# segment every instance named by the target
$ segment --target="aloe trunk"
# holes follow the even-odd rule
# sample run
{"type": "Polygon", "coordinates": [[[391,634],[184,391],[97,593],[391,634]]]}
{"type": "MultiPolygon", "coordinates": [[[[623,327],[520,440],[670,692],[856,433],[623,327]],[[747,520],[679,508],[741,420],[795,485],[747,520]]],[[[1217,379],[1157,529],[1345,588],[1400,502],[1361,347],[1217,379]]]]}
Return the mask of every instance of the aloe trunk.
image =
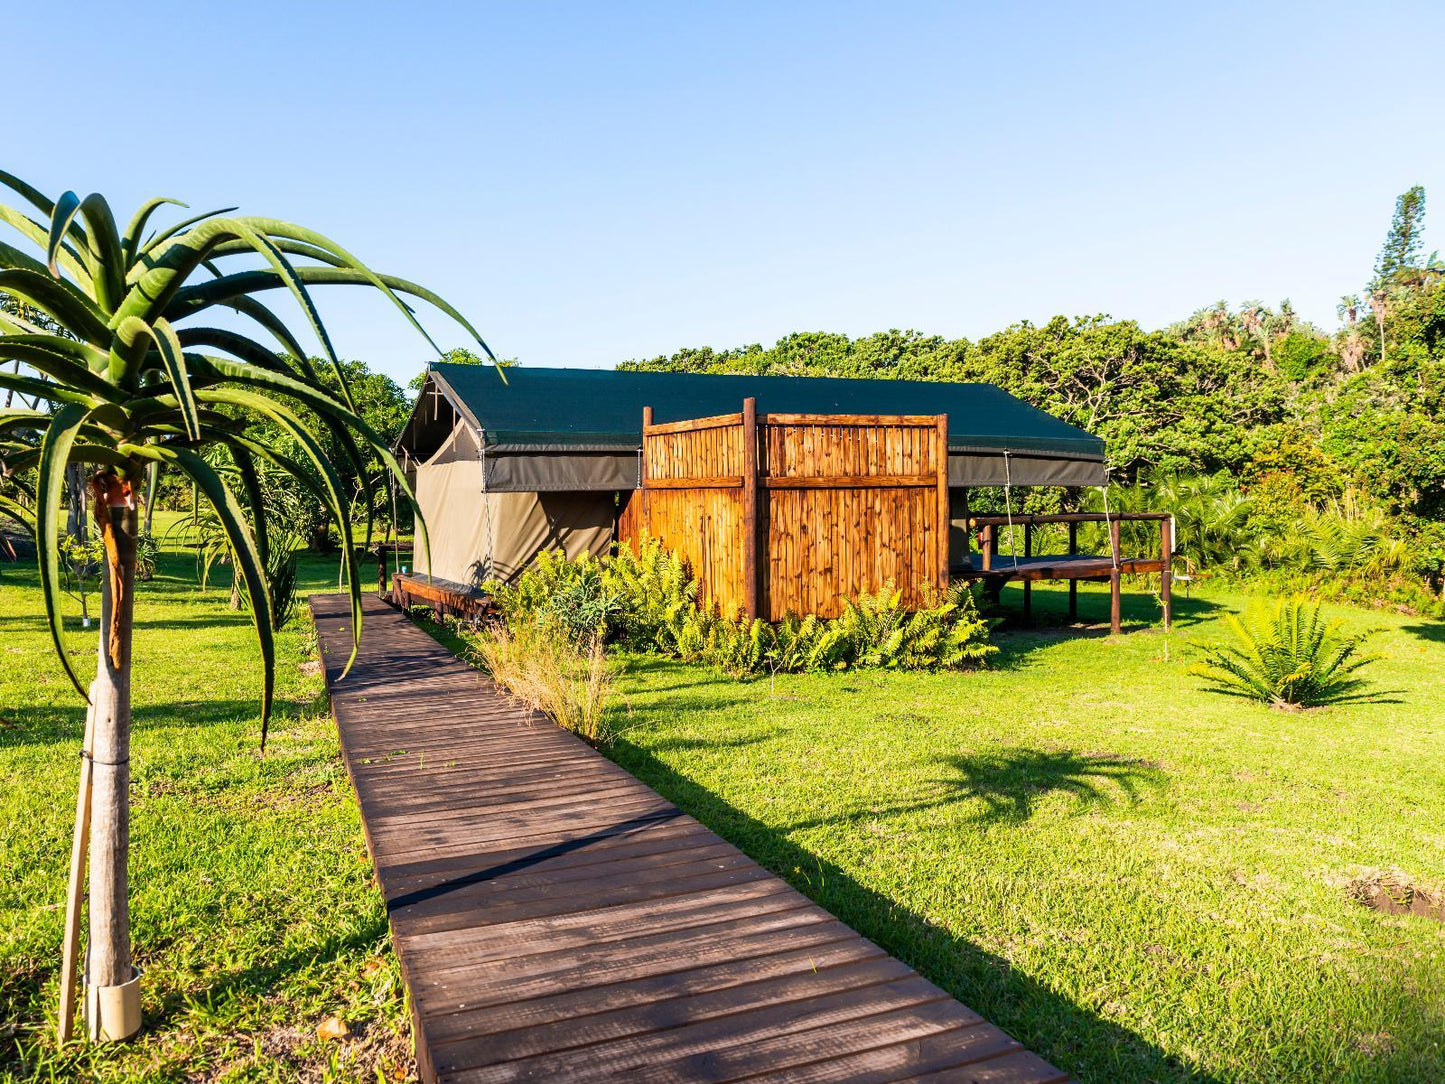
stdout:
{"type": "Polygon", "coordinates": [[[97,476],[92,485],[95,513],[106,548],[96,677],[91,686],[93,741],[90,916],[88,982],[95,986],[118,986],[130,980],[133,971],[128,902],[128,874],[131,701],[131,659],[138,518],[132,487],[127,481],[110,472],[97,476]]]}

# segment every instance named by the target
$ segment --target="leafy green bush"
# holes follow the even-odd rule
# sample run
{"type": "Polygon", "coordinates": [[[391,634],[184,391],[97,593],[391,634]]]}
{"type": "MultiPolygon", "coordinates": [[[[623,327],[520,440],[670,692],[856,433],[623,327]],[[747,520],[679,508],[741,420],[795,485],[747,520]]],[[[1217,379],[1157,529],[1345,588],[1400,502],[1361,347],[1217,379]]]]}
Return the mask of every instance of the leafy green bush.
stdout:
{"type": "MultiPolygon", "coordinates": [[[[274,533],[268,540],[268,552],[264,571],[271,600],[273,628],[278,631],[285,627],[294,615],[298,600],[297,591],[299,554],[305,547],[305,538],[294,530],[274,533]]],[[[249,595],[243,578],[237,577],[236,588],[241,605],[250,607],[249,595]]]]}
{"type": "Polygon", "coordinates": [[[1362,645],[1379,630],[1346,635],[1340,632],[1343,622],[1322,620],[1319,609],[1298,597],[1278,601],[1271,616],[1246,624],[1233,614],[1225,615],[1240,645],[1209,648],[1205,661],[1192,666],[1189,670],[1227,692],[1287,708],[1311,707],[1357,699],[1366,682],[1352,675],[1383,656],[1376,653],[1362,653],[1362,645]]]}
{"type": "Polygon", "coordinates": [[[699,634],[696,628],[690,633],[685,630],[697,609],[697,586],[685,562],[676,555],[663,549],[659,541],[644,538],[635,552],[630,546],[620,544],[605,565],[605,583],[623,601],[613,633],[621,642],[634,649],[673,652],[680,637],[699,634]]]}
{"type": "Polygon", "coordinates": [[[586,553],[573,562],[560,551],[544,551],[513,586],[492,581],[484,586],[497,604],[509,626],[516,628],[521,622],[554,623],[574,641],[614,634],[621,612],[621,598],[604,579],[603,564],[594,556],[586,553]]]}
{"type": "Polygon", "coordinates": [[[959,668],[981,663],[996,649],[987,644],[988,623],[978,615],[973,595],[964,585],[957,585],[940,605],[910,613],[901,605],[901,591],[889,590],[845,601],[843,613],[834,625],[851,656],[850,663],[861,667],[918,670],[941,668],[959,668]]]}
{"type": "Polygon", "coordinates": [[[922,670],[975,666],[997,650],[988,643],[989,623],[980,616],[972,593],[960,586],[932,606],[911,613],[902,604],[902,593],[892,588],[845,602],[844,614],[833,620],[789,615],[777,625],[725,614],[697,604],[698,589],[685,562],[648,538],[635,550],[623,544],[607,558],[584,556],[572,562],[559,553],[544,553],[512,586],[494,582],[486,585],[513,631],[524,625],[556,625],[576,643],[598,635],[637,650],[653,651],[681,659],[707,663],[732,676],[870,667],[922,670]]]}
{"type": "Polygon", "coordinates": [[[137,538],[136,579],[142,581],[151,581],[156,573],[160,549],[158,540],[151,533],[141,533],[137,538]]]}

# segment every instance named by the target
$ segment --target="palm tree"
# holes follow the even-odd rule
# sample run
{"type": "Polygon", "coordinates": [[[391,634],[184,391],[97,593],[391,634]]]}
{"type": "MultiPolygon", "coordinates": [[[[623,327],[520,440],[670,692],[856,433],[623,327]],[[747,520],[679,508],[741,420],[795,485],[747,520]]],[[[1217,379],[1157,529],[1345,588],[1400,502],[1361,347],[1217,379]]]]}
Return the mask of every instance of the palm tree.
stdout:
{"type": "MultiPolygon", "coordinates": [[[[177,200],[157,198],[143,204],[122,232],[102,196],[48,198],[18,178],[0,171],[0,183],[30,206],[25,212],[0,204],[0,216],[41,258],[0,241],[0,290],[45,315],[45,321],[28,319],[14,306],[0,314],[0,362],[20,362],[25,371],[0,370],[0,389],[28,398],[35,407],[0,410],[0,467],[22,496],[0,497],[0,508],[28,521],[35,533],[46,616],[60,663],[88,704],[86,767],[91,773],[91,861],[88,981],[91,988],[118,988],[133,980],[127,889],[131,656],[138,521],[137,495],[151,464],[185,475],[216,511],[247,590],[263,660],[261,744],[265,742],[274,682],[272,603],[267,588],[268,529],[258,476],[262,463],[286,471],[326,506],[340,533],[352,604],[354,640],[360,637],[361,613],[350,499],[314,431],[327,430],[360,476],[363,444],[385,463],[413,508],[416,502],[386,443],[359,417],[309,287],[325,284],[365,285],[381,291],[425,337],[403,294],[425,300],[459,322],[491,354],[463,316],[420,285],[372,272],[341,246],[315,232],[276,219],[230,216],[231,209],[196,215],[147,234],[154,213],[177,200]],[[105,549],[97,673],[87,692],[68,659],[61,610],[59,512],[66,469],[84,464],[96,523],[105,549]],[[336,378],[339,395],[329,390],[288,325],[255,296],[279,288],[296,299],[336,378]],[[271,423],[292,436],[304,454],[290,459],[247,433],[253,422],[271,423]],[[233,324],[223,329],[210,319],[223,313],[233,324]],[[280,350],[251,337],[259,330],[280,350]]],[[[84,866],[79,844],[72,865],[73,886],[84,866]]]]}

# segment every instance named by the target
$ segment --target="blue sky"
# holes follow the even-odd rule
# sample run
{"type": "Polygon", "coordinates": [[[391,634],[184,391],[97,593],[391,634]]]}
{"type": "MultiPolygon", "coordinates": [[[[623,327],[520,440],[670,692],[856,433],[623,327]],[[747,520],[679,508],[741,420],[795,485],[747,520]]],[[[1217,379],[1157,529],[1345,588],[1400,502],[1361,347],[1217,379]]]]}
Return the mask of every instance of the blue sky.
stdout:
{"type": "MultiPolygon", "coordinates": [[[[67,3],[6,11],[7,58],[5,167],[50,192],[103,190],[123,214],[152,193],[292,219],[326,232],[379,269],[424,281],[468,314],[499,353],[535,365],[601,366],[693,345],[765,344],[794,329],[864,333],[893,327],[974,338],[1021,319],[1103,312],[1158,327],[1218,299],[1291,299],[1306,317],[1333,327],[1336,298],[1366,280],[1398,192],[1420,182],[1436,201],[1426,245],[1445,249],[1445,152],[1438,89],[1445,5],[759,3],[584,4],[278,3],[240,4],[67,3]]],[[[340,351],[405,379],[424,364],[428,349],[380,299],[335,289],[318,297],[340,351]]],[[[429,321],[444,346],[463,341],[439,316],[429,321]]]]}

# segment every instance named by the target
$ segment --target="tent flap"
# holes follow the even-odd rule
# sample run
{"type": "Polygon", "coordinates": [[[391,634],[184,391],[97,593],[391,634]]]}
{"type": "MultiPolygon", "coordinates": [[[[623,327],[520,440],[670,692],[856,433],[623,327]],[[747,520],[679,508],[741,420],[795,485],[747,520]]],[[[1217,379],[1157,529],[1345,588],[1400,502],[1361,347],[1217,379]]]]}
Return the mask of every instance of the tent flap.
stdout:
{"type": "Polygon", "coordinates": [[[635,489],[638,483],[638,454],[634,452],[561,453],[557,452],[511,452],[497,453],[488,448],[486,456],[487,488],[494,492],[542,492],[621,491],[635,489]]]}
{"type": "Polygon", "coordinates": [[[1005,459],[1003,455],[955,454],[949,456],[949,482],[951,487],[1001,486],[1008,484],[1019,486],[1100,486],[1106,484],[1107,468],[1102,459],[1031,456],[1012,454],[1005,459]]]}

